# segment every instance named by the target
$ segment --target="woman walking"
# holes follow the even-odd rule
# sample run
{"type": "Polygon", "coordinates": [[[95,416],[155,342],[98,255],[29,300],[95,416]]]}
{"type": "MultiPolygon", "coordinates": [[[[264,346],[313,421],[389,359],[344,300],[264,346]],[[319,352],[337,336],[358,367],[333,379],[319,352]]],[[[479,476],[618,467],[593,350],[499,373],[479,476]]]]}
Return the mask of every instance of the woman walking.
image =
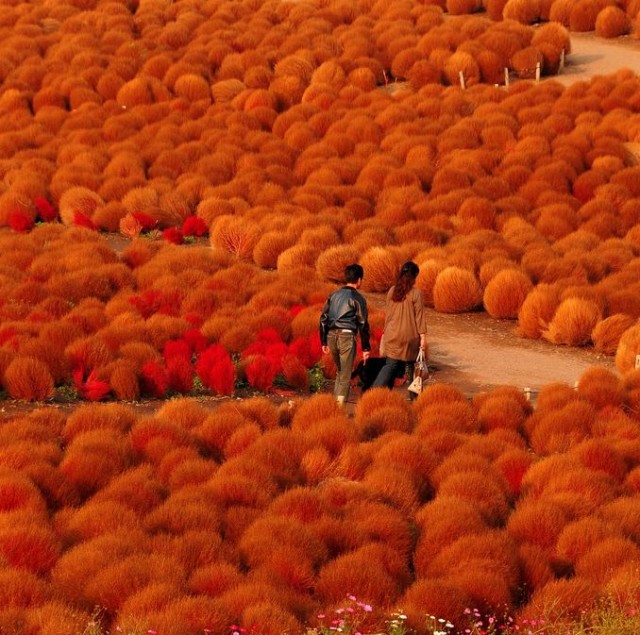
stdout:
{"type": "Polygon", "coordinates": [[[402,265],[396,281],[387,294],[386,305],[386,314],[383,335],[383,353],[386,357],[386,362],[371,387],[385,386],[393,389],[395,379],[404,375],[408,362],[411,371],[420,350],[426,351],[427,344],[426,335],[426,314],[421,291],[414,286],[419,273],[419,266],[411,260],[402,265]]]}

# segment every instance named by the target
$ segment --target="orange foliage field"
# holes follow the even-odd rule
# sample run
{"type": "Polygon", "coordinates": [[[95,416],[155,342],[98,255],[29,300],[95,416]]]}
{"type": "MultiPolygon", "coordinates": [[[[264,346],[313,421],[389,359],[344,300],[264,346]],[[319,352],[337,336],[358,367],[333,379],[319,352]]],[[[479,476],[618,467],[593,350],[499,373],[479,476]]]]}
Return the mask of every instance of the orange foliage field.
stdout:
{"type": "MultiPolygon", "coordinates": [[[[640,138],[640,79],[628,69],[566,87],[552,79],[571,50],[570,31],[595,31],[606,38],[632,33],[640,3],[495,1],[201,0],[34,0],[0,5],[0,384],[3,398],[35,402],[33,411],[0,420],[0,633],[80,633],[98,605],[108,629],[154,629],[161,635],[222,634],[235,622],[267,634],[298,633],[351,594],[372,605],[370,630],[400,605],[418,633],[426,633],[425,616],[434,615],[461,625],[466,609],[530,619],[545,615],[572,619],[607,596],[637,608],[640,603],[640,372],[633,369],[640,350],[640,166],[632,150],[640,138]],[[431,385],[413,405],[385,389],[365,393],[351,419],[325,394],[309,395],[311,371],[331,377],[335,370],[320,349],[317,330],[319,307],[351,261],[365,266],[364,291],[385,292],[408,258],[420,265],[419,286],[428,305],[445,314],[484,310],[492,317],[513,320],[521,336],[615,355],[618,374],[594,366],[574,387],[554,383],[541,389],[535,408],[512,386],[467,398],[455,386],[431,385]],[[188,397],[199,394],[231,396],[239,385],[268,394],[276,385],[306,396],[279,407],[266,397],[226,401],[212,412],[188,397]],[[152,415],[141,416],[127,403],[148,397],[168,400],[152,415]],[[66,415],[42,404],[65,396],[86,401],[66,415]],[[131,241],[117,252],[100,232],[119,233],[131,241]]],[[[385,316],[371,312],[375,353],[385,316]]]]}
{"type": "Polygon", "coordinates": [[[472,607],[484,614],[573,619],[605,596],[634,607],[640,602],[637,574],[640,558],[640,435],[637,370],[622,380],[610,371],[594,367],[582,376],[576,389],[557,383],[542,388],[535,411],[517,388],[497,388],[468,400],[456,387],[431,384],[413,404],[387,389],[374,389],[364,394],[350,419],[328,393],[277,406],[267,396],[226,402],[213,411],[186,397],[167,402],[152,415],[140,415],[130,406],[116,403],[79,405],[69,416],[45,406],[1,421],[0,473],[0,628],[7,633],[79,632],[97,606],[102,607],[103,625],[113,631],[142,628],[168,634],[224,633],[230,624],[257,625],[257,634],[303,633],[303,625],[314,625],[318,612],[341,607],[348,592],[372,605],[368,628],[380,627],[392,609],[402,607],[412,628],[426,634],[426,615],[438,615],[462,627],[466,609],[472,607]]]}

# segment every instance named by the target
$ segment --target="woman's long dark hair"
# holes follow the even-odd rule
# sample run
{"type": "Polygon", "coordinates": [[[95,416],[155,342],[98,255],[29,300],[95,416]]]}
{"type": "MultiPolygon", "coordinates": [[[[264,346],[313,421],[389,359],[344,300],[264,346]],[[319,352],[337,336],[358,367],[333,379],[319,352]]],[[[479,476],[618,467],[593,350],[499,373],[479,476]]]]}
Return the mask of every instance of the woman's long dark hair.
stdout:
{"type": "Polygon", "coordinates": [[[403,301],[409,291],[414,285],[419,273],[419,266],[410,260],[402,265],[394,287],[391,299],[396,302],[403,301]]]}

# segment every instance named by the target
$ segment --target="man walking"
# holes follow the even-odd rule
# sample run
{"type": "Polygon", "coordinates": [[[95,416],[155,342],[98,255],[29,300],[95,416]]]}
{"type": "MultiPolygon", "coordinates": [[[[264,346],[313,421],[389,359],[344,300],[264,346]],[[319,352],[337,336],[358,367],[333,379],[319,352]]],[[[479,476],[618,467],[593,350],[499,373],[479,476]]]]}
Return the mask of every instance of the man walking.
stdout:
{"type": "Polygon", "coordinates": [[[328,298],[322,310],[320,318],[320,336],[323,353],[331,353],[337,369],[334,393],[337,403],[344,405],[349,395],[351,375],[356,352],[356,335],[360,334],[364,362],[368,359],[370,351],[370,333],[366,300],[359,292],[364,273],[361,264],[351,264],[346,267],[344,275],[346,284],[332,293],[328,298]]]}

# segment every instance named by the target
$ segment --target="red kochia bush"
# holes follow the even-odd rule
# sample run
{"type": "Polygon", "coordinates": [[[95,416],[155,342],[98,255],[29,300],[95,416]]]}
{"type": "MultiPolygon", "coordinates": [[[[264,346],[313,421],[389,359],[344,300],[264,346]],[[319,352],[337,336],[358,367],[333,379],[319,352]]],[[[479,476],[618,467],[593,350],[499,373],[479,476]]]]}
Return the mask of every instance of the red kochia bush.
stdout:
{"type": "Polygon", "coordinates": [[[241,456],[254,442],[258,440],[261,434],[260,427],[254,423],[246,423],[233,432],[225,444],[223,453],[226,460],[241,456]]]}
{"type": "Polygon", "coordinates": [[[96,370],[93,370],[87,374],[80,368],[76,368],[72,374],[73,380],[78,393],[81,397],[90,401],[99,401],[108,395],[111,389],[110,385],[107,382],[100,379],[96,370]]]}
{"type": "Polygon", "coordinates": [[[452,497],[440,495],[435,499],[423,506],[416,514],[416,519],[420,532],[414,555],[414,567],[419,578],[425,576],[431,561],[441,550],[459,538],[465,535],[482,533],[489,530],[488,526],[477,506],[471,502],[456,496],[452,497]]]}
{"type": "Polygon", "coordinates": [[[597,36],[607,38],[614,38],[626,35],[631,31],[632,25],[631,19],[623,9],[617,6],[612,5],[604,8],[598,13],[595,22],[595,31],[597,36]]]}
{"type": "Polygon", "coordinates": [[[565,452],[573,446],[587,439],[596,417],[596,409],[586,401],[575,400],[559,408],[544,415],[529,434],[529,440],[532,448],[539,454],[547,455],[557,452],[565,452]]]}
{"type": "Polygon", "coordinates": [[[447,496],[456,496],[472,503],[477,506],[488,524],[499,525],[505,521],[510,511],[506,492],[498,474],[473,471],[455,473],[445,478],[438,488],[438,495],[447,496]]]}
{"type": "Polygon", "coordinates": [[[479,588],[475,587],[468,577],[460,586],[471,593],[477,601],[484,601],[489,604],[494,604],[496,598],[501,598],[509,603],[509,596],[514,590],[519,578],[515,541],[505,530],[492,530],[483,533],[466,535],[453,542],[436,555],[428,568],[427,575],[444,577],[457,586],[463,579],[464,572],[475,573],[494,573],[500,578],[501,584],[496,581],[487,579],[487,593],[484,597],[479,588]]]}
{"type": "Polygon", "coordinates": [[[32,481],[19,473],[9,473],[0,476],[0,512],[8,512],[21,510],[33,512],[45,512],[46,505],[41,493],[34,485],[32,481]]]}
{"type": "Polygon", "coordinates": [[[624,313],[615,313],[599,322],[594,328],[591,334],[591,338],[595,350],[606,355],[614,355],[624,332],[636,324],[636,318],[624,313]]]}
{"type": "Polygon", "coordinates": [[[194,382],[194,374],[193,367],[190,360],[179,356],[168,360],[166,364],[166,368],[168,388],[173,391],[183,394],[187,394],[192,391],[194,382]]]}
{"type": "Polygon", "coordinates": [[[623,496],[603,506],[598,512],[598,516],[606,523],[611,523],[611,527],[620,532],[626,537],[631,539],[637,542],[640,532],[640,499],[636,496],[623,496]]]}
{"type": "Polygon", "coordinates": [[[148,361],[141,367],[141,386],[142,392],[152,397],[161,398],[165,395],[168,385],[169,380],[167,374],[166,368],[157,361],[148,361]]]}
{"type": "Polygon", "coordinates": [[[245,531],[239,543],[240,553],[249,567],[256,567],[268,561],[274,549],[280,546],[298,549],[305,553],[312,563],[316,566],[324,562],[327,557],[326,548],[307,526],[291,518],[287,518],[265,515],[258,520],[245,531]]]}
{"type": "Polygon", "coordinates": [[[609,405],[614,406],[618,406],[622,404],[624,400],[624,389],[620,378],[612,371],[604,367],[592,366],[582,373],[579,379],[577,387],[578,394],[589,400],[598,409],[609,405]]]}
{"type": "Polygon", "coordinates": [[[259,354],[251,356],[246,366],[245,370],[248,382],[253,387],[262,391],[268,391],[272,386],[276,376],[280,370],[281,366],[280,359],[269,356],[259,354]]]}
{"type": "Polygon", "coordinates": [[[221,345],[217,344],[213,344],[199,354],[196,364],[196,372],[201,381],[216,394],[223,395],[230,395],[233,393],[235,378],[235,371],[232,360],[229,355],[221,345]]]}
{"type": "Polygon", "coordinates": [[[283,356],[281,362],[283,375],[288,385],[300,389],[306,389],[309,384],[309,378],[307,372],[307,368],[296,356],[289,354],[283,356]]]}
{"type": "Polygon", "coordinates": [[[615,536],[603,539],[592,547],[590,551],[578,559],[575,565],[576,575],[588,580],[594,584],[598,584],[610,577],[614,571],[630,561],[640,562],[640,548],[632,539],[615,536]]]}
{"type": "Polygon", "coordinates": [[[236,586],[242,582],[244,578],[238,567],[231,563],[216,561],[216,562],[202,565],[192,571],[188,581],[188,587],[191,591],[207,595],[211,597],[215,597],[236,586]]]}
{"type": "Polygon", "coordinates": [[[590,341],[592,331],[602,317],[602,311],[594,301],[576,297],[569,297],[560,303],[548,327],[542,334],[543,338],[557,344],[564,344],[573,346],[584,345],[590,341]]]}
{"type": "Polygon", "coordinates": [[[504,269],[496,274],[488,283],[483,293],[483,304],[488,314],[496,318],[516,318],[528,294],[533,288],[533,284],[527,275],[515,269],[504,269]]]}
{"type": "Polygon", "coordinates": [[[527,605],[520,610],[519,617],[526,621],[539,619],[540,615],[545,615],[546,620],[579,620],[584,613],[593,607],[598,597],[598,591],[597,586],[581,577],[577,576],[569,579],[552,580],[540,588],[536,589],[527,605]]]}
{"type": "Polygon", "coordinates": [[[558,536],[567,523],[568,519],[562,507],[549,501],[541,500],[523,500],[510,516],[506,526],[508,533],[520,543],[524,542],[537,545],[551,554],[555,546],[558,536]]]}
{"type": "Polygon", "coordinates": [[[302,625],[296,618],[292,612],[286,610],[278,603],[267,601],[260,601],[246,608],[242,613],[241,622],[246,628],[250,628],[256,624],[260,624],[263,635],[279,635],[284,632],[295,633],[304,630],[302,625]]]}
{"type": "Polygon", "coordinates": [[[360,601],[367,602],[380,607],[391,607],[397,599],[402,587],[402,575],[405,571],[407,564],[398,554],[382,545],[370,544],[340,556],[327,563],[319,572],[316,585],[317,597],[321,603],[338,603],[344,599],[345,589],[349,589],[360,601]]]}
{"type": "Polygon", "coordinates": [[[640,325],[634,324],[621,335],[615,356],[615,360],[616,368],[622,373],[626,373],[634,369],[636,356],[640,353],[640,325]]]}
{"type": "Polygon", "coordinates": [[[54,390],[53,380],[49,369],[45,363],[33,357],[16,356],[8,365],[4,373],[2,383],[11,397],[15,399],[30,401],[42,401],[52,397],[54,390]]]}
{"type": "Polygon", "coordinates": [[[459,267],[447,267],[438,274],[433,289],[434,306],[437,311],[447,313],[457,313],[470,311],[480,304],[482,297],[482,293],[477,279],[473,272],[459,267]]]}
{"type": "MultiPolygon", "coordinates": [[[[61,545],[52,530],[40,524],[9,527],[0,528],[0,555],[9,566],[17,569],[21,569],[38,574],[46,574],[54,566],[61,551],[61,545]]],[[[39,523],[40,519],[35,516],[34,521],[39,523]]]]}
{"type": "Polygon", "coordinates": [[[430,478],[438,460],[434,452],[424,444],[416,444],[414,437],[407,435],[400,435],[386,441],[380,449],[375,452],[372,463],[375,465],[379,464],[407,470],[418,487],[418,491],[421,496],[425,496],[431,491],[430,478]]]}
{"type": "Polygon", "coordinates": [[[228,405],[222,404],[208,415],[204,421],[195,429],[194,434],[204,446],[212,456],[221,459],[227,442],[235,431],[244,425],[250,422],[250,420],[234,409],[230,409],[228,405]]]}
{"type": "Polygon", "coordinates": [[[126,505],[140,515],[147,513],[162,502],[164,494],[164,489],[149,464],[145,463],[139,466],[129,469],[115,477],[92,498],[93,502],[114,501],[126,505]]]}
{"type": "Polygon", "coordinates": [[[53,594],[50,585],[39,576],[23,569],[11,568],[3,568],[0,572],[0,605],[3,609],[24,607],[22,608],[31,608],[41,606],[46,602],[52,599],[53,594]]]}
{"type": "Polygon", "coordinates": [[[587,516],[571,522],[566,525],[558,537],[556,547],[557,555],[563,560],[568,562],[573,565],[583,556],[592,550],[592,548],[606,538],[613,536],[616,531],[614,527],[598,517],[587,516]]]}
{"type": "Polygon", "coordinates": [[[67,448],[59,468],[68,480],[85,493],[92,493],[108,483],[111,478],[127,467],[131,458],[129,446],[124,436],[109,430],[95,430],[77,435],[67,448]]]}
{"type": "Polygon", "coordinates": [[[417,579],[405,592],[398,603],[403,607],[407,616],[407,625],[419,632],[424,627],[426,615],[440,616],[437,619],[449,620],[455,622],[472,604],[471,598],[452,581],[444,581],[440,577],[425,579],[417,579]]]}
{"type": "Polygon", "coordinates": [[[452,401],[447,403],[435,403],[424,407],[420,406],[418,425],[415,431],[416,435],[420,437],[425,438],[435,433],[442,432],[455,432],[466,433],[478,430],[478,425],[476,419],[476,414],[471,404],[465,401],[452,401]]]}
{"type": "Polygon", "coordinates": [[[127,432],[136,422],[137,414],[133,408],[124,404],[111,403],[107,404],[83,404],[74,409],[68,416],[63,426],[61,434],[65,441],[69,442],[82,433],[100,429],[123,432],[127,432]]]}
{"type": "Polygon", "coordinates": [[[123,530],[133,530],[139,528],[140,521],[135,512],[122,503],[114,501],[95,502],[92,500],[75,511],[65,510],[58,515],[56,526],[56,530],[65,542],[70,544],[82,542],[101,535],[123,530]]]}
{"type": "Polygon", "coordinates": [[[140,389],[137,365],[132,361],[124,359],[119,359],[112,362],[105,367],[104,372],[108,379],[108,384],[116,399],[124,401],[135,401],[139,399],[140,395],[140,389]]]}
{"type": "Polygon", "coordinates": [[[233,620],[233,615],[224,602],[217,598],[212,598],[202,595],[183,597],[172,601],[166,605],[159,611],[153,614],[152,622],[154,629],[167,635],[196,635],[210,629],[214,632],[220,633],[228,629],[233,620]]]}
{"type": "Polygon", "coordinates": [[[269,559],[262,564],[252,570],[251,575],[253,580],[264,580],[280,588],[290,591],[308,593],[313,587],[315,576],[314,568],[309,558],[296,547],[285,546],[274,547],[269,559]]]}
{"type": "Polygon", "coordinates": [[[407,401],[399,393],[383,388],[377,388],[366,391],[356,406],[355,421],[355,426],[361,438],[370,439],[392,430],[411,432],[415,423],[415,417],[407,401]]]}
{"type": "Polygon", "coordinates": [[[372,491],[376,493],[384,500],[389,502],[405,513],[411,515],[417,510],[419,503],[418,491],[415,480],[404,470],[388,466],[379,465],[368,468],[362,482],[372,491]]]}

